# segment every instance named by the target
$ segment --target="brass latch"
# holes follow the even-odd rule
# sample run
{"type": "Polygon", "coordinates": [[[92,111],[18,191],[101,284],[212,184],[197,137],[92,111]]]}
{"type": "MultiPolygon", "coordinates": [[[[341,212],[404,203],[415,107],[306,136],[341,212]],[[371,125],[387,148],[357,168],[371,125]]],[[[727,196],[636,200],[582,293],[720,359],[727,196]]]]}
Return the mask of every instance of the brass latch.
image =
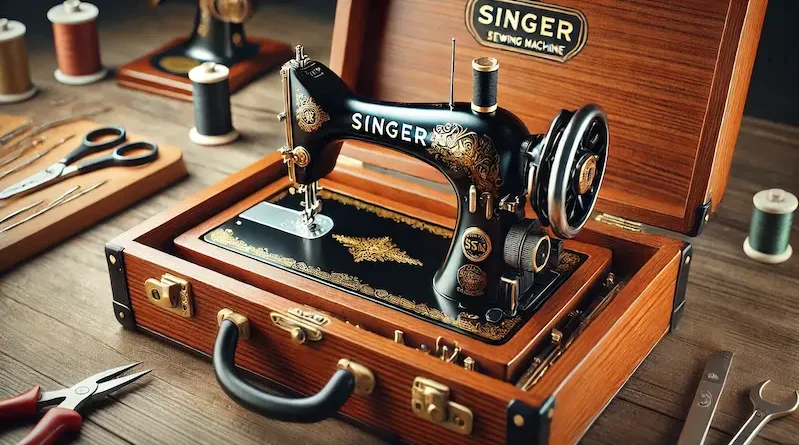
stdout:
{"type": "Polygon", "coordinates": [[[145,281],[145,292],[150,302],[176,315],[188,318],[193,317],[193,304],[190,284],[185,280],[167,273],[164,273],[159,281],[153,277],[145,281]]]}
{"type": "Polygon", "coordinates": [[[605,213],[601,213],[595,217],[596,222],[600,222],[634,232],[642,232],[643,228],[641,223],[629,220],[616,216],[605,213]]]}
{"type": "Polygon", "coordinates": [[[342,358],[337,365],[337,369],[349,370],[355,376],[355,387],[354,392],[359,395],[364,396],[371,394],[374,390],[376,384],[374,375],[371,370],[365,366],[348,359],[342,358]]]}
{"type": "Polygon", "coordinates": [[[473,414],[470,409],[450,400],[450,390],[447,386],[423,377],[416,377],[413,383],[411,404],[413,412],[419,417],[426,420],[444,427],[452,431],[465,435],[471,434],[473,426],[473,414]]]}
{"type": "Polygon", "coordinates": [[[274,325],[289,332],[293,341],[298,344],[303,344],[306,340],[315,341],[320,341],[323,337],[322,331],[318,328],[330,324],[330,319],[325,315],[318,312],[296,308],[291,308],[284,314],[276,312],[271,312],[270,317],[274,325]]]}

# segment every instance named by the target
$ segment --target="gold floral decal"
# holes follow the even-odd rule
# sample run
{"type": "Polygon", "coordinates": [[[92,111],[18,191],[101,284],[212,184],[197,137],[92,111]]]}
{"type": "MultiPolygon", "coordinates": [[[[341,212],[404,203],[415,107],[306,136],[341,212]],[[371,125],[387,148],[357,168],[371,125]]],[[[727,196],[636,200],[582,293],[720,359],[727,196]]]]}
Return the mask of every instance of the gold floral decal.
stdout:
{"type": "Polygon", "coordinates": [[[369,261],[372,262],[394,262],[422,266],[422,261],[411,257],[404,251],[400,250],[388,236],[382,237],[356,237],[334,234],[333,238],[340,243],[347,247],[355,262],[369,261]]]}
{"type": "Polygon", "coordinates": [[[218,228],[207,235],[208,240],[278,264],[365,295],[388,303],[394,306],[410,311],[428,319],[450,325],[483,338],[494,341],[502,340],[521,322],[521,316],[510,317],[497,324],[482,321],[475,315],[463,312],[454,318],[437,309],[429,307],[425,304],[412,301],[401,296],[395,295],[383,289],[376,289],[370,285],[362,282],[359,278],[345,273],[333,272],[328,272],[299,261],[269,252],[266,248],[251,246],[236,237],[232,229],[224,229],[218,228]]]}
{"type": "Polygon", "coordinates": [[[501,179],[499,173],[499,156],[490,138],[484,135],[478,136],[478,134],[456,123],[448,123],[443,125],[437,125],[432,134],[431,146],[426,149],[433,157],[442,161],[455,173],[468,175],[480,192],[488,192],[493,196],[497,196],[498,189],[501,184],[501,179]]]}
{"type": "Polygon", "coordinates": [[[321,128],[322,124],[329,121],[330,119],[329,115],[310,97],[298,91],[296,94],[296,98],[298,106],[296,114],[297,123],[302,130],[309,133],[313,132],[321,128]]]}

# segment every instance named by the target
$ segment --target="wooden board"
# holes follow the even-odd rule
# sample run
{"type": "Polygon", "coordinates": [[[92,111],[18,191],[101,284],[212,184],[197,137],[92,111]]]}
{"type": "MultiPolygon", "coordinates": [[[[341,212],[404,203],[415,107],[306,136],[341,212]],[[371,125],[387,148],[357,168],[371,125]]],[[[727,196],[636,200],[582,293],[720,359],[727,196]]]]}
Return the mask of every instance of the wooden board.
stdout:
{"type": "MultiPolygon", "coordinates": [[[[155,162],[137,167],[112,167],[73,177],[26,196],[0,201],[0,215],[6,215],[42,199],[45,205],[74,186],[80,186],[85,189],[104,180],[108,181],[104,185],[62,206],[57,207],[28,222],[0,235],[0,272],[70,236],[106,217],[129,206],[135,202],[158,191],[187,174],[180,147],[158,143],[159,157],[155,162]]],[[[26,152],[27,156],[54,145],[64,137],[74,135],[71,139],[36,162],[0,180],[0,190],[16,183],[56,162],[80,144],[84,135],[100,125],[94,122],[83,120],[49,130],[41,134],[47,138],[41,145],[26,152]]],[[[27,118],[9,115],[0,115],[3,126],[0,131],[9,123],[23,123],[27,118]]],[[[128,133],[128,141],[147,140],[151,138],[128,133]]],[[[2,227],[24,218],[32,210],[2,224],[2,227]]],[[[17,124],[8,124],[13,128],[17,124]]]]}
{"type": "MultiPolygon", "coordinates": [[[[117,73],[117,81],[121,86],[188,101],[192,101],[192,83],[188,78],[160,70],[149,63],[152,57],[184,43],[187,38],[178,38],[151,52],[120,67],[117,73]]],[[[270,69],[283,63],[291,56],[292,50],[287,44],[274,40],[248,37],[249,42],[260,45],[259,52],[252,59],[244,60],[230,67],[229,82],[229,89],[232,94],[270,69]]]]}
{"type": "MultiPolygon", "coordinates": [[[[329,64],[356,92],[382,100],[406,102],[446,102],[449,79],[450,38],[457,40],[455,101],[471,100],[471,59],[484,55],[499,59],[499,105],[519,115],[533,133],[546,132],[553,117],[563,108],[572,110],[594,101],[608,112],[611,142],[607,174],[596,210],[679,232],[697,234],[704,225],[703,205],[710,203],[717,210],[725,188],[767,0],[685,0],[675,3],[670,1],[562,0],[551,3],[580,10],[587,20],[588,36],[584,49],[565,64],[479,44],[467,29],[466,2],[455,0],[431,2],[424,0],[387,1],[347,0],[339,1],[329,64]]],[[[496,8],[508,4],[497,1],[496,8]]]]}

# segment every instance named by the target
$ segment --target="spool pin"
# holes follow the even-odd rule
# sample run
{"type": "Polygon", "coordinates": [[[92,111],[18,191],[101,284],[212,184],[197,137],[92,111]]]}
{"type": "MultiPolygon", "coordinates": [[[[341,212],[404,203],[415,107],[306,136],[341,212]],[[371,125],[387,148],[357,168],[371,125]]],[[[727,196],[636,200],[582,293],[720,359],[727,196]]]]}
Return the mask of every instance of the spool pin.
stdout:
{"type": "Polygon", "coordinates": [[[758,192],[753,198],[754,208],[750,228],[749,235],[744,242],[743,247],[745,254],[755,260],[763,263],[776,264],[786,261],[792,256],[792,248],[789,243],[789,239],[793,218],[793,214],[799,206],[799,201],[795,195],[781,189],[771,189],[758,192]]]}
{"type": "Polygon", "coordinates": [[[53,7],[47,12],[47,17],[52,23],[58,68],[54,73],[55,80],[68,85],[84,85],[96,82],[106,77],[108,70],[102,66],[99,49],[99,40],[96,21],[100,11],[95,5],[77,0],[67,0],[63,3],[53,7]]]}
{"type": "Polygon", "coordinates": [[[31,80],[28,57],[24,42],[26,27],[21,22],[0,18],[0,103],[13,103],[23,101],[33,96],[37,91],[31,80]]]}
{"type": "Polygon", "coordinates": [[[229,87],[229,70],[226,66],[212,62],[205,62],[191,70],[188,75],[193,85],[193,94],[195,125],[190,131],[189,135],[191,140],[197,144],[210,146],[227,144],[237,139],[240,135],[234,128],[232,124],[229,87]]]}

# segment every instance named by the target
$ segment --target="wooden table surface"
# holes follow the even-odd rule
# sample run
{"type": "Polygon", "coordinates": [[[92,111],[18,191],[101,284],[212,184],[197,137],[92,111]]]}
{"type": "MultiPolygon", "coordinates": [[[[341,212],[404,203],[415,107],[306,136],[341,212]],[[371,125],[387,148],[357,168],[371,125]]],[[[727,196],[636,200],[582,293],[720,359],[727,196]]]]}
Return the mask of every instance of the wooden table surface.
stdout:
{"type": "MultiPolygon", "coordinates": [[[[281,106],[278,74],[271,72],[233,97],[233,121],[245,137],[228,147],[209,148],[192,145],[187,134],[194,118],[191,104],[119,88],[112,79],[86,87],[66,87],[51,77],[56,65],[44,12],[26,20],[30,30],[28,39],[33,77],[42,92],[26,103],[0,107],[1,112],[49,118],[72,103],[109,103],[114,111],[96,118],[101,123],[125,125],[129,130],[182,146],[191,177],[0,275],[0,399],[40,384],[45,390],[70,385],[100,370],[141,359],[154,373],[89,413],[79,436],[69,436],[65,443],[119,444],[243,443],[276,444],[380,443],[378,438],[348,423],[333,419],[312,425],[296,425],[269,420],[244,410],[225,396],[217,384],[209,362],[140,333],[123,330],[112,315],[110,286],[103,251],[104,242],[276,149],[284,136],[275,117],[281,106]]],[[[747,388],[768,378],[788,388],[799,388],[799,257],[774,267],[748,261],[740,247],[748,229],[753,194],[763,188],[780,187],[799,193],[799,130],[745,118],[723,204],[701,237],[694,240],[695,254],[687,294],[688,305],[680,327],[658,345],[583,438],[584,444],[675,444],[707,357],[723,348],[736,352],[731,373],[706,443],[725,444],[751,412],[747,388]]],[[[117,2],[118,14],[101,13],[100,30],[104,63],[114,68],[189,30],[194,11],[190,4],[167,4],[153,11],[141,2],[117,2]]],[[[265,4],[247,26],[250,33],[304,44],[310,56],[327,61],[332,24],[332,6],[298,7],[289,1],[265,4]]],[[[775,421],[763,430],[754,443],[799,443],[799,415],[775,421]]],[[[0,443],[16,443],[34,424],[30,421],[0,427],[0,443]]],[[[791,394],[785,387],[771,396],[782,399],[791,394]]],[[[799,234],[794,223],[793,242],[799,248],[799,234]]],[[[430,100],[442,99],[433,91],[430,100]]]]}

